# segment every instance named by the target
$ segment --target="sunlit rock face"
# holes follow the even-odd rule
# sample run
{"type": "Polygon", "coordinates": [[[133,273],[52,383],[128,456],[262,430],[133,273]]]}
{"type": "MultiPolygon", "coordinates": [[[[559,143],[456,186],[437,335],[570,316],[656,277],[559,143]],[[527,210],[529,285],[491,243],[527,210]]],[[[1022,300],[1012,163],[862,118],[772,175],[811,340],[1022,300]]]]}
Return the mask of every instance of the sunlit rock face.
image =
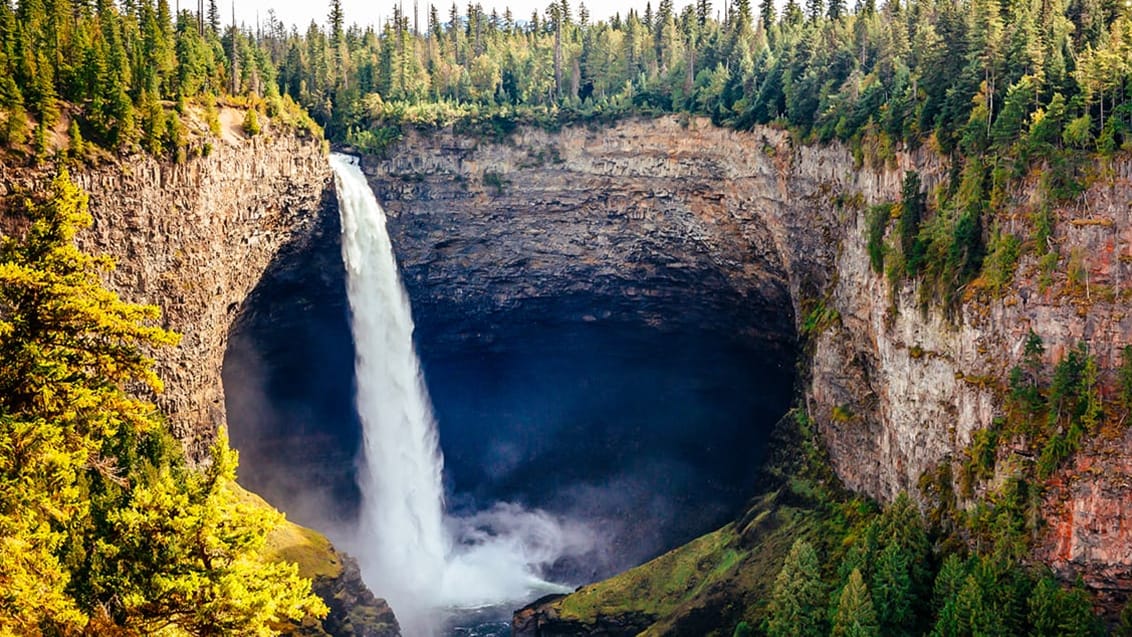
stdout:
{"type": "MultiPolygon", "coordinates": [[[[210,152],[177,164],[142,153],[112,161],[70,167],[72,180],[88,194],[93,226],[80,232],[76,240],[83,250],[112,257],[117,267],[104,275],[107,284],[128,301],[160,306],[163,326],[182,335],[179,345],[154,351],[155,367],[166,391],[151,397],[161,411],[170,431],[181,441],[192,463],[205,459],[219,426],[225,421],[224,397],[220,375],[229,329],[241,305],[282,246],[301,239],[310,230],[331,180],[319,142],[269,127],[262,136],[251,139],[235,136],[212,140],[210,152]]],[[[42,190],[54,175],[55,166],[22,167],[7,163],[0,166],[0,196],[42,190]]],[[[26,222],[0,208],[0,231],[19,233],[26,222]]]]}

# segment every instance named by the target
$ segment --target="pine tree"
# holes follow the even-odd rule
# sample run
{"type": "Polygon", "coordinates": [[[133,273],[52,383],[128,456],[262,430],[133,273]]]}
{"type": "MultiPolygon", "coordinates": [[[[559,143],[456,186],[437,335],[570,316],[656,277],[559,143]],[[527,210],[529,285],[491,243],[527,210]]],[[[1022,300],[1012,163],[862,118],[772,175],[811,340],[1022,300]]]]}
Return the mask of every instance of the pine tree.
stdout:
{"type": "Polygon", "coordinates": [[[246,135],[253,137],[261,133],[261,129],[256,108],[249,108],[246,112],[245,117],[242,124],[242,128],[246,135]]]}
{"type": "Polygon", "coordinates": [[[904,258],[906,273],[910,276],[914,276],[918,273],[924,257],[925,246],[919,239],[920,224],[926,212],[925,195],[920,191],[921,185],[919,174],[915,171],[907,171],[904,178],[902,189],[901,214],[899,224],[901,251],[904,258]]]}
{"type": "Polygon", "coordinates": [[[341,4],[341,0],[331,0],[328,18],[329,32],[331,47],[337,50],[342,42],[342,38],[344,31],[344,15],[341,4]]]}
{"type": "Polygon", "coordinates": [[[907,553],[896,543],[889,543],[878,557],[870,588],[881,634],[895,636],[911,634],[914,622],[912,581],[909,571],[910,565],[907,553]]]}
{"type": "Polygon", "coordinates": [[[111,266],[109,260],[84,254],[73,244],[77,232],[91,223],[86,196],[62,170],[43,200],[24,203],[31,224],[22,240],[4,237],[0,242],[0,434],[0,570],[5,593],[0,599],[0,634],[274,634],[290,622],[327,611],[292,564],[265,562],[263,550],[267,532],[280,521],[280,514],[247,503],[235,484],[236,457],[221,429],[210,467],[202,473],[186,468],[180,448],[154,415],[153,405],[131,394],[126,388],[163,389],[147,351],[177,343],[178,337],[160,328],[158,308],[127,303],[103,286],[101,277],[111,266]]]}
{"type": "Polygon", "coordinates": [[[16,103],[8,108],[7,116],[0,131],[3,135],[3,142],[9,145],[16,146],[24,144],[27,140],[29,124],[26,112],[21,103],[16,103]]]}
{"type": "Polygon", "coordinates": [[[824,0],[806,0],[806,9],[807,19],[811,22],[817,22],[823,17],[825,10],[824,0]]]}
{"type": "Polygon", "coordinates": [[[68,130],[69,143],[68,141],[68,155],[75,159],[82,159],[86,151],[85,142],[82,136],[77,120],[72,119],[68,130]]]}
{"type": "Polygon", "coordinates": [[[831,637],[879,637],[880,633],[875,610],[867,587],[864,582],[860,570],[854,569],[850,574],[848,581],[839,595],[831,633],[831,637]]]}
{"type": "Polygon", "coordinates": [[[963,586],[967,576],[967,569],[962,560],[956,554],[950,554],[943,562],[936,576],[932,596],[932,610],[937,614],[942,614],[943,608],[949,604],[953,606],[958,595],[963,586]]]}
{"type": "Polygon", "coordinates": [[[824,591],[817,554],[807,541],[800,539],[795,542],[775,580],[768,608],[769,615],[766,631],[770,637],[788,636],[807,637],[818,637],[826,633],[823,617],[827,596],[824,591]]]}
{"type": "Polygon", "coordinates": [[[102,442],[124,427],[151,427],[150,406],[125,394],[119,387],[136,382],[160,390],[161,384],[151,369],[152,361],[138,349],[143,345],[162,346],[174,343],[177,337],[149,324],[157,317],[157,308],[127,304],[102,286],[99,275],[107,263],[84,254],[73,245],[77,231],[91,224],[86,198],[63,171],[52,183],[48,197],[42,202],[27,201],[24,206],[33,222],[23,241],[5,237],[0,244],[0,390],[0,436],[9,443],[0,448],[0,528],[6,540],[0,543],[0,581],[5,582],[6,595],[0,603],[0,632],[7,628],[21,634],[38,634],[44,625],[63,631],[81,628],[85,621],[83,606],[67,592],[71,574],[61,554],[64,547],[76,540],[67,536],[90,511],[79,485],[83,472],[114,469],[97,461],[102,452],[102,442]]]}
{"type": "Polygon", "coordinates": [[[1097,621],[1092,612],[1092,604],[1082,588],[1065,591],[1051,577],[1047,576],[1040,579],[1031,594],[1028,603],[1029,610],[1028,618],[1031,628],[1030,634],[1036,637],[1086,637],[1097,634],[1097,621]]]}
{"type": "Polygon", "coordinates": [[[760,0],[759,9],[759,16],[763,29],[767,34],[771,33],[772,28],[776,22],[776,13],[774,0],[760,0]]]}

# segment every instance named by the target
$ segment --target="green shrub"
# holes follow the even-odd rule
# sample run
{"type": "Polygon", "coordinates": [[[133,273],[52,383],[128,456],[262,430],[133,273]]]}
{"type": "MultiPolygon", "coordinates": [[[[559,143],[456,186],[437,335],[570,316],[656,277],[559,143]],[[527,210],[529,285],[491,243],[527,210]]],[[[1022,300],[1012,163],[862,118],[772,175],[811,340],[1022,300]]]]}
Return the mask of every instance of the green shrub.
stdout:
{"type": "Polygon", "coordinates": [[[1007,232],[1003,232],[997,228],[992,234],[987,251],[988,253],[983,265],[983,275],[987,288],[996,296],[1000,295],[1013,280],[1021,249],[1021,241],[1015,236],[1007,232]]]}
{"type": "Polygon", "coordinates": [[[867,212],[867,249],[872,269],[879,274],[883,273],[885,253],[884,238],[888,223],[892,214],[893,204],[887,203],[874,206],[867,212]]]}
{"type": "Polygon", "coordinates": [[[1087,148],[1092,145],[1094,141],[1091,129],[1091,118],[1087,113],[1072,120],[1065,127],[1062,136],[1064,141],[1067,145],[1082,149],[1087,148]]]}
{"type": "Polygon", "coordinates": [[[492,171],[484,171],[482,179],[485,186],[495,188],[497,195],[502,195],[505,189],[510,183],[510,181],[504,178],[501,173],[492,171]]]}
{"type": "Polygon", "coordinates": [[[243,121],[242,126],[244,133],[250,137],[251,137],[261,134],[261,128],[257,112],[255,108],[249,108],[247,111],[243,121]]]}

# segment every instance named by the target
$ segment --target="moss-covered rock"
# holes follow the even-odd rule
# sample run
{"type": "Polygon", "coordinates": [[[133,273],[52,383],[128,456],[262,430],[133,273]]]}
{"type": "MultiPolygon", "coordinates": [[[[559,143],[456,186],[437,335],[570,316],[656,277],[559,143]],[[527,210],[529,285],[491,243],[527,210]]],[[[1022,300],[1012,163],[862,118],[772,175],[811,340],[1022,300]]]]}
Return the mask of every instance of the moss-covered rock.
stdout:
{"type": "MultiPolygon", "coordinates": [[[[400,635],[399,626],[392,610],[384,600],[376,597],[363,582],[357,562],[351,557],[336,550],[328,538],[317,531],[285,521],[269,534],[265,548],[270,557],[297,564],[301,576],[312,579],[312,590],[323,599],[331,611],[323,620],[308,616],[292,635],[304,637],[396,637],[400,635]]],[[[256,494],[243,490],[240,496],[247,501],[268,508],[272,506],[256,494]]]]}

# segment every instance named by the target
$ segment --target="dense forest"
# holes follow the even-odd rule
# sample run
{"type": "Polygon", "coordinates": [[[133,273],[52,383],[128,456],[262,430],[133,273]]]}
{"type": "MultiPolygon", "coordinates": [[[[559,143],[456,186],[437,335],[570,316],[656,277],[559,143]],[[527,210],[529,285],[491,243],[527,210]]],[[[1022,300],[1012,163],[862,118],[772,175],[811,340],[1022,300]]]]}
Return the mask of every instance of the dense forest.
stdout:
{"type": "Polygon", "coordinates": [[[415,7],[411,16],[396,6],[381,28],[349,26],[339,4],[331,2],[326,27],[312,23],[304,30],[282,24],[271,13],[256,27],[224,25],[215,1],[199,13],[184,10],[174,17],[166,0],[126,1],[29,0],[0,6],[0,100],[8,142],[34,141],[58,122],[63,103],[77,116],[79,133],[120,149],[176,147],[183,133],[165,111],[185,108],[185,100],[211,104],[219,96],[247,96],[270,117],[286,109],[289,98],[306,108],[334,140],[376,147],[397,133],[388,124],[435,125],[495,118],[498,127],[517,119],[553,122],[636,113],[685,112],[707,114],[717,123],[739,127],[778,122],[796,129],[804,139],[851,141],[871,157],[883,159],[899,145],[929,143],[942,152],[1027,156],[1054,146],[1116,151],[1132,140],[1132,7],[1126,0],[1067,0],[865,1],[849,8],[844,0],[788,2],[779,16],[770,0],[753,7],[745,0],[719,6],[700,0],[676,12],[671,1],[594,21],[584,3],[557,2],[527,17],[484,10],[480,4],[415,7]]]}
{"type": "MultiPolygon", "coordinates": [[[[1132,3],[1125,0],[888,0],[787,2],[780,14],[772,1],[697,2],[678,10],[667,0],[610,19],[563,0],[527,17],[485,10],[479,5],[395,9],[379,28],[352,26],[334,1],[325,26],[288,27],[271,16],[253,28],[224,23],[216,4],[174,15],[167,0],[23,0],[14,5],[0,1],[0,136],[8,160],[95,160],[141,150],[177,161],[210,148],[185,127],[185,113],[194,112],[218,135],[218,104],[245,108],[244,131],[257,135],[261,117],[304,134],[379,153],[409,126],[428,129],[451,124],[500,139],[522,122],[547,127],[667,113],[702,114],[718,125],[745,128],[765,124],[789,128],[802,142],[844,141],[862,164],[883,164],[902,148],[925,146],[952,159],[952,181],[929,198],[915,173],[908,173],[901,201],[867,209],[872,266],[895,282],[920,277],[923,296],[950,306],[964,294],[996,294],[1009,282],[1021,252],[1032,250],[1050,271],[1065,259],[1050,243],[1053,204],[1079,195],[1091,161],[1132,149],[1132,3]],[[996,218],[1009,204],[1009,183],[1035,178],[1047,200],[1034,218],[1007,233],[996,218]]],[[[28,218],[27,236],[0,244],[0,634],[272,633],[288,621],[324,610],[291,568],[265,562],[259,552],[272,515],[241,505],[234,482],[234,458],[221,437],[209,470],[190,470],[150,405],[127,390],[159,385],[143,352],[176,339],[155,327],[155,309],[127,304],[100,287],[102,262],[76,251],[71,239],[88,219],[83,197],[63,174],[41,195],[20,198],[14,215],[28,218]]],[[[1041,569],[1024,566],[1042,484],[1089,434],[1126,416],[1132,403],[1132,351],[1126,354],[1118,399],[1102,400],[1095,362],[1084,345],[1049,370],[1041,365],[1041,339],[1031,336],[1023,363],[1012,372],[1000,423],[978,434],[956,475],[925,476],[920,491],[932,507],[925,518],[905,497],[879,515],[843,495],[829,496],[830,531],[824,541],[801,541],[791,550],[758,625],[740,624],[735,633],[872,635],[1092,634],[1100,629],[1083,588],[1064,589],[1041,569]],[[989,489],[998,440],[1023,436],[1038,460],[1032,470],[989,489]]],[[[1132,635],[1132,615],[1121,628],[1132,635]]]]}

